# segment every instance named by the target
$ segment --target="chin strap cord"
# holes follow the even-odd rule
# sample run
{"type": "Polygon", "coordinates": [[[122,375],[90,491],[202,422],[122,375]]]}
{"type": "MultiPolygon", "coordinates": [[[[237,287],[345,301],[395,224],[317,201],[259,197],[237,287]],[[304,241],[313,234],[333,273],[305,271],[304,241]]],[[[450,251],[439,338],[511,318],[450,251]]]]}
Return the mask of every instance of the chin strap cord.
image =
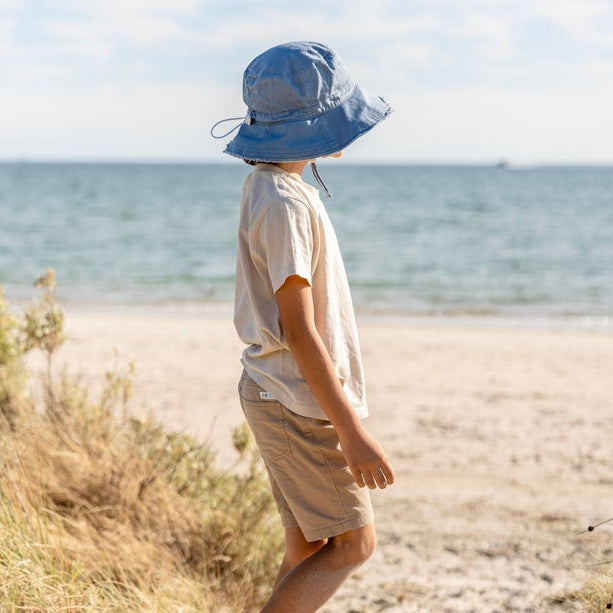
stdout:
{"type": "Polygon", "coordinates": [[[244,117],[236,117],[224,119],[218,121],[212,126],[210,130],[210,134],[213,138],[217,139],[221,139],[225,138],[241,127],[244,123],[248,125],[252,124],[252,119],[250,114],[248,114],[244,117]],[[228,131],[222,134],[216,134],[216,131],[219,125],[230,122],[239,122],[228,131]]]}
{"type": "Polygon", "coordinates": [[[311,162],[310,164],[313,176],[317,183],[322,188],[325,193],[327,198],[331,198],[331,194],[322,179],[319,173],[315,162],[311,162]]]}

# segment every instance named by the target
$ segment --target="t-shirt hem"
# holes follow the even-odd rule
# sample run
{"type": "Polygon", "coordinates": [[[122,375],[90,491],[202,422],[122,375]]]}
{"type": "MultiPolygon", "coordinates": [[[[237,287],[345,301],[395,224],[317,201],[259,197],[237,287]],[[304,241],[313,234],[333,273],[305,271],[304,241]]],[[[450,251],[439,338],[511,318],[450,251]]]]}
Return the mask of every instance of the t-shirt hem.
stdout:
{"type": "MultiPolygon", "coordinates": [[[[253,372],[245,363],[243,358],[241,362],[249,377],[265,390],[270,393],[273,398],[278,401],[287,409],[296,414],[306,418],[330,421],[328,416],[319,406],[315,407],[306,406],[302,403],[298,403],[291,397],[275,386],[274,383],[262,376],[257,372],[253,372]]],[[[361,405],[352,407],[357,416],[361,419],[367,418],[369,414],[367,405],[361,405]]]]}

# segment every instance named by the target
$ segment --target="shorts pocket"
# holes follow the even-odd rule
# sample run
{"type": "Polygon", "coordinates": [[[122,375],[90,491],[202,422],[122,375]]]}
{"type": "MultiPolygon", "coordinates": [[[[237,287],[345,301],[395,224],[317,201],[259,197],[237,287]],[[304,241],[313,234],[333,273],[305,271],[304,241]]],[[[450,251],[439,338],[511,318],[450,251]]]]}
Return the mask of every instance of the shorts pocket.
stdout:
{"type": "Polygon", "coordinates": [[[285,407],[276,400],[268,400],[260,398],[260,392],[264,390],[250,379],[242,379],[239,388],[241,405],[247,421],[254,436],[256,443],[265,462],[274,462],[291,453],[291,447],[285,424],[285,407]]]}

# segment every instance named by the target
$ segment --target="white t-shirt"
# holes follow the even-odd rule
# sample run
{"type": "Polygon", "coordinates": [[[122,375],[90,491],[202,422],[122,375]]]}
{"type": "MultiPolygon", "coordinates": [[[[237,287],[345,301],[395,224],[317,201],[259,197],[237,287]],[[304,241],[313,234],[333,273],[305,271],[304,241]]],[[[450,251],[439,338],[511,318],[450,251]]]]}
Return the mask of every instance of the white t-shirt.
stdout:
{"type": "Polygon", "coordinates": [[[291,275],[299,275],[310,284],[313,296],[316,327],[329,353],[350,402],[360,417],[368,416],[362,363],[352,300],[340,251],[334,230],[316,189],[303,181],[299,175],[287,172],[271,164],[258,164],[245,181],[242,195],[238,247],[234,322],[238,335],[247,346],[243,353],[242,363],[250,377],[291,411],[307,417],[327,419],[305,381],[283,335],[275,293],[291,275]]]}

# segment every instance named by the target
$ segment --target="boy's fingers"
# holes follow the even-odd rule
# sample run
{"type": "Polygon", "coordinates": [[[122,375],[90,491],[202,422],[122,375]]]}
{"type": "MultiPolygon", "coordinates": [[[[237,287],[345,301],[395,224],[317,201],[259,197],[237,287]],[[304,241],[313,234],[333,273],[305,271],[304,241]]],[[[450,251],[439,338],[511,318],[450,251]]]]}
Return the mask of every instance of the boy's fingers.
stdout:
{"type": "Polygon", "coordinates": [[[377,485],[375,478],[371,472],[370,471],[365,474],[364,480],[366,484],[369,489],[376,489],[377,485]]]}
{"type": "Polygon", "coordinates": [[[395,477],[393,469],[391,465],[388,460],[388,462],[384,464],[381,468],[382,471],[388,485],[389,484],[390,485],[394,483],[395,477]]]}
{"type": "Polygon", "coordinates": [[[386,487],[387,483],[386,479],[381,469],[377,467],[373,472],[372,474],[376,483],[376,488],[377,486],[381,489],[384,489],[386,487]]]}
{"type": "Polygon", "coordinates": [[[366,485],[365,484],[362,474],[358,469],[354,469],[353,467],[349,467],[353,475],[355,481],[357,485],[362,488],[366,485]]]}
{"type": "Polygon", "coordinates": [[[394,483],[395,477],[394,472],[389,459],[385,457],[380,464],[367,464],[362,467],[358,465],[349,467],[356,483],[361,488],[366,486],[370,489],[375,489],[378,487],[382,489],[394,483]]]}
{"type": "Polygon", "coordinates": [[[376,489],[377,486],[376,479],[373,475],[370,470],[360,470],[359,468],[351,469],[355,481],[358,486],[362,488],[366,486],[370,489],[376,489]]]}
{"type": "Polygon", "coordinates": [[[392,483],[387,478],[383,469],[378,467],[372,469],[368,469],[363,471],[357,470],[353,472],[355,480],[358,486],[362,487],[366,486],[370,489],[375,489],[378,487],[383,490],[387,485],[392,483]]]}
{"type": "Polygon", "coordinates": [[[394,473],[390,466],[384,465],[383,466],[374,468],[373,470],[368,469],[363,471],[357,468],[351,468],[354,480],[358,486],[362,488],[366,486],[370,489],[377,489],[375,488],[385,489],[389,485],[394,484],[394,473]]]}

